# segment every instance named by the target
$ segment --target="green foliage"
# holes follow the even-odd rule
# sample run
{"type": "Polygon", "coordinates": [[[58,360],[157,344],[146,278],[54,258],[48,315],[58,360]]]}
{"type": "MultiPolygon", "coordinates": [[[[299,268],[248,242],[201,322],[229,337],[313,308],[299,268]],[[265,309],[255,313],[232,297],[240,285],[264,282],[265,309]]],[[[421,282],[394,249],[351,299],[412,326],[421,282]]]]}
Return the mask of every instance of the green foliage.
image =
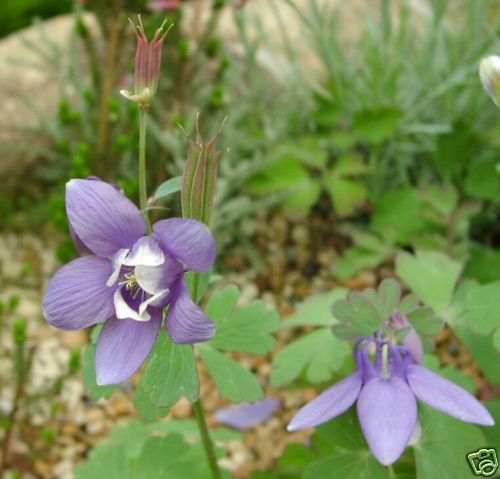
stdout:
{"type": "Polygon", "coordinates": [[[498,330],[500,329],[500,280],[495,282],[476,287],[470,290],[467,295],[465,304],[467,320],[473,330],[484,335],[488,335],[495,331],[493,336],[495,349],[500,353],[500,339],[498,330]]]}
{"type": "Polygon", "coordinates": [[[478,449],[485,444],[485,437],[477,426],[459,421],[420,403],[419,408],[419,416],[422,429],[422,434],[418,443],[414,446],[417,472],[417,478],[426,479],[436,477],[444,479],[468,479],[472,476],[467,460],[467,454],[478,449]]]}
{"type": "Polygon", "coordinates": [[[256,300],[245,306],[237,307],[240,292],[236,286],[230,285],[219,291],[214,292],[206,306],[205,312],[217,325],[216,336],[206,344],[200,344],[195,347],[214,380],[220,394],[234,402],[255,401],[263,397],[263,390],[253,373],[231,358],[220,351],[231,351],[248,352],[261,355],[265,354],[274,348],[275,341],[271,334],[278,328],[279,318],[276,312],[267,308],[262,301],[256,300]]]}
{"type": "Polygon", "coordinates": [[[304,371],[306,380],[313,383],[328,381],[334,372],[340,369],[350,352],[347,344],[332,335],[330,328],[335,322],[331,312],[331,308],[334,301],[345,296],[346,290],[341,288],[334,290],[330,293],[313,296],[297,306],[297,312],[282,323],[281,328],[309,326],[319,326],[319,328],[291,343],[278,352],[273,360],[273,370],[271,376],[271,382],[275,385],[285,385],[295,381],[304,371]]]}
{"type": "Polygon", "coordinates": [[[433,308],[439,316],[443,317],[445,315],[448,305],[450,305],[454,290],[462,268],[461,264],[452,260],[444,254],[436,252],[417,251],[415,256],[403,252],[399,254],[396,259],[396,272],[405,282],[424,304],[433,308]]]}
{"type": "Polygon", "coordinates": [[[336,211],[339,216],[344,217],[353,215],[357,209],[361,207],[366,202],[368,195],[368,191],[365,185],[359,179],[360,176],[367,175],[370,170],[360,157],[350,154],[346,154],[339,157],[335,162],[332,167],[325,172],[323,177],[324,187],[329,194],[331,198],[336,211]]]}
{"type": "Polygon", "coordinates": [[[371,233],[358,230],[351,228],[344,228],[344,230],[352,239],[354,244],[343,252],[343,254],[333,268],[333,274],[340,279],[350,278],[363,271],[369,270],[378,266],[393,257],[395,253],[395,247],[390,240],[371,233]]]}
{"type": "Polygon", "coordinates": [[[401,112],[394,108],[380,108],[378,109],[366,109],[356,112],[354,116],[352,129],[354,133],[360,140],[375,144],[375,145],[383,143],[391,139],[396,133],[397,128],[401,124],[402,116],[401,112]]]}
{"type": "Polygon", "coordinates": [[[276,354],[273,361],[273,371],[271,375],[271,381],[273,385],[282,386],[290,383],[299,377],[304,369],[306,378],[310,383],[318,383],[328,381],[334,372],[340,369],[350,352],[349,346],[344,342],[334,337],[329,328],[320,328],[297,340],[288,345],[276,354]]]}
{"type": "Polygon", "coordinates": [[[500,383],[500,372],[497,366],[498,353],[494,348],[490,337],[483,334],[477,333],[472,330],[468,321],[467,304],[467,297],[470,291],[474,290],[478,286],[474,281],[468,280],[462,282],[456,290],[453,297],[449,310],[448,319],[448,323],[452,328],[454,332],[471,353],[485,375],[492,384],[500,383]]]}
{"type": "Polygon", "coordinates": [[[281,322],[280,329],[301,326],[331,326],[335,321],[332,317],[332,313],[331,309],[334,302],[345,297],[347,293],[346,288],[336,288],[328,293],[318,294],[310,297],[303,302],[297,305],[295,313],[289,316],[281,322]]]}
{"type": "Polygon", "coordinates": [[[215,382],[220,395],[231,400],[233,402],[240,402],[247,401],[254,402],[263,398],[263,389],[254,375],[245,367],[224,354],[208,345],[200,344],[197,349],[215,382]]]}
{"type": "MultiPolygon", "coordinates": [[[[165,432],[162,428],[162,424],[155,424],[148,427],[136,421],[132,421],[126,425],[118,427],[112,431],[109,444],[99,445],[92,451],[88,460],[76,469],[75,474],[76,479],[94,479],[100,477],[108,477],[112,479],[161,479],[165,478],[182,479],[188,476],[194,479],[205,479],[211,475],[199,438],[195,438],[197,442],[186,442],[186,437],[183,432],[185,428],[179,425],[178,432],[165,432]]],[[[219,458],[224,454],[224,448],[215,449],[219,458]]],[[[191,429],[191,421],[186,421],[187,429],[191,429]]],[[[223,471],[223,478],[229,478],[227,471],[223,471]]]]}
{"type": "Polygon", "coordinates": [[[401,296],[401,287],[397,281],[390,279],[385,279],[379,286],[378,291],[368,288],[360,292],[351,292],[345,300],[340,300],[335,302],[332,309],[335,317],[339,322],[331,327],[335,335],[343,339],[354,341],[363,336],[370,336],[376,330],[385,331],[391,336],[395,333],[388,321],[391,316],[399,314],[406,316],[423,341],[424,348],[429,345],[429,337],[437,334],[440,328],[440,322],[434,315],[432,309],[421,305],[416,297],[412,295],[401,296]]]}
{"type": "Polygon", "coordinates": [[[482,283],[489,283],[494,281],[500,277],[500,251],[484,247],[479,245],[476,245],[470,250],[471,256],[465,266],[464,271],[464,276],[466,277],[475,279],[482,283]]]}
{"type": "Polygon", "coordinates": [[[32,21],[33,17],[47,18],[64,13],[68,13],[71,9],[72,3],[70,0],[48,0],[41,2],[34,0],[20,0],[16,1],[7,1],[3,3],[2,8],[0,27],[0,38],[17,30],[28,26],[32,21]]]}
{"type": "MultiPolygon", "coordinates": [[[[149,395],[150,402],[158,408],[168,408],[176,403],[183,395],[194,402],[199,396],[199,381],[193,349],[192,345],[182,345],[174,343],[167,334],[160,334],[148,361],[146,368],[141,378],[140,388],[149,395]]],[[[147,402],[144,412],[146,416],[150,416],[150,406],[147,402]]],[[[135,404],[141,406],[143,402],[140,395],[135,404]]]]}
{"type": "Polygon", "coordinates": [[[396,242],[402,244],[408,244],[413,237],[425,230],[427,225],[425,219],[420,215],[423,207],[423,202],[416,190],[412,188],[405,188],[386,192],[375,204],[375,210],[372,219],[372,226],[375,232],[391,237],[396,242]]]}
{"type": "Polygon", "coordinates": [[[154,197],[156,200],[163,199],[175,193],[180,192],[182,185],[182,180],[183,182],[182,176],[177,176],[166,181],[159,186],[154,193],[154,197]]]}
{"type": "Polygon", "coordinates": [[[230,285],[219,291],[214,292],[206,306],[205,312],[217,325],[216,336],[210,341],[210,345],[222,350],[247,352],[262,355],[272,350],[275,344],[275,339],[270,335],[277,329],[279,321],[278,315],[274,310],[268,309],[262,301],[258,300],[240,308],[236,308],[240,293],[236,286],[230,285]]]}

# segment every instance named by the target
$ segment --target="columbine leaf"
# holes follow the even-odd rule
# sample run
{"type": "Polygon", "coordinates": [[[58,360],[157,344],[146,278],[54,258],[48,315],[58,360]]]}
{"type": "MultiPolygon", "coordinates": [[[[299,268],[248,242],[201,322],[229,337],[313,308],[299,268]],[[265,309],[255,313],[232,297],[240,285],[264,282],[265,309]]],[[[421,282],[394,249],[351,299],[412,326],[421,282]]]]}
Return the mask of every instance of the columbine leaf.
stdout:
{"type": "Polygon", "coordinates": [[[180,191],[182,186],[183,178],[182,176],[177,176],[166,181],[160,185],[157,189],[154,194],[154,198],[158,200],[166,197],[172,194],[180,191]]]}
{"type": "Polygon", "coordinates": [[[477,426],[459,421],[451,417],[420,404],[419,409],[419,417],[422,428],[421,440],[414,446],[417,471],[417,478],[425,479],[429,478],[452,479],[469,479],[472,475],[467,459],[467,454],[477,449],[485,444],[483,435],[477,426]]]}
{"type": "Polygon", "coordinates": [[[340,322],[332,327],[335,335],[340,338],[348,340],[355,339],[361,336],[371,335],[374,331],[378,330],[387,317],[381,317],[376,303],[369,299],[370,292],[351,292],[346,300],[337,301],[332,307],[333,315],[340,322]]]}
{"type": "Polygon", "coordinates": [[[374,268],[393,257],[394,253],[394,247],[392,243],[385,238],[372,234],[347,228],[345,232],[353,239],[354,245],[346,250],[337,263],[333,273],[337,277],[341,279],[350,278],[363,271],[374,268]]]}
{"type": "Polygon", "coordinates": [[[391,239],[400,244],[407,244],[417,235],[422,231],[426,229],[427,221],[421,215],[423,202],[416,190],[412,188],[403,188],[405,189],[392,190],[384,194],[375,204],[375,209],[372,219],[372,227],[374,231],[382,235],[391,239]]]}
{"type": "Polygon", "coordinates": [[[492,283],[477,287],[468,292],[466,299],[467,318],[469,323],[474,330],[483,334],[490,334],[495,328],[500,327],[500,280],[492,283]]]}
{"type": "Polygon", "coordinates": [[[433,308],[440,317],[444,316],[451,302],[456,283],[459,277],[462,268],[461,264],[454,261],[442,253],[431,251],[417,251],[415,256],[403,252],[399,254],[396,259],[396,272],[400,276],[416,295],[424,304],[433,308]]]}
{"type": "Polygon", "coordinates": [[[82,372],[84,385],[89,390],[90,394],[93,399],[109,398],[117,387],[117,385],[100,386],[96,383],[95,360],[95,351],[96,347],[95,344],[90,344],[85,350],[83,357],[83,363],[82,372]]]}
{"type": "Polygon", "coordinates": [[[401,287],[399,283],[395,280],[391,279],[386,279],[381,282],[378,291],[378,295],[382,309],[382,316],[387,317],[395,312],[400,303],[401,297],[401,287]]]}
{"type": "Polygon", "coordinates": [[[477,284],[473,281],[470,280],[462,282],[456,291],[451,305],[450,312],[449,323],[455,333],[471,353],[485,375],[492,384],[500,383],[500,370],[497,366],[498,362],[498,352],[494,349],[491,337],[486,335],[474,332],[471,328],[467,320],[466,307],[466,299],[470,291],[476,288],[477,284]]]}
{"type": "Polygon", "coordinates": [[[206,344],[200,344],[196,347],[203,361],[207,367],[215,382],[220,395],[229,399],[234,402],[248,401],[252,402],[263,398],[263,390],[256,378],[250,371],[243,366],[219,351],[206,344]]]}
{"type": "Polygon", "coordinates": [[[199,397],[199,382],[195,359],[192,346],[173,343],[167,334],[160,334],[154,349],[151,355],[141,380],[141,386],[149,396],[152,403],[159,407],[169,407],[176,403],[184,395],[193,402],[199,397]]]}
{"type": "Polygon", "coordinates": [[[236,308],[239,295],[239,289],[233,285],[225,287],[222,291],[217,291],[213,293],[205,309],[206,314],[217,324],[216,336],[209,343],[219,349],[246,352],[263,355],[272,350],[275,344],[275,339],[270,335],[278,328],[279,318],[276,312],[267,308],[263,302],[258,300],[240,308],[236,308]]]}
{"type": "Polygon", "coordinates": [[[277,353],[273,362],[273,371],[271,375],[271,381],[273,385],[284,385],[294,381],[305,369],[307,378],[311,383],[316,383],[329,380],[334,372],[339,369],[350,352],[347,344],[333,336],[329,328],[321,328],[290,344],[277,353]]]}
{"type": "Polygon", "coordinates": [[[330,172],[324,177],[325,187],[330,195],[336,211],[340,217],[345,217],[351,215],[360,207],[365,203],[368,195],[368,191],[364,185],[357,181],[349,179],[337,177],[334,172],[330,172]]]}
{"type": "MultiPolygon", "coordinates": [[[[185,419],[171,419],[166,422],[156,422],[148,426],[148,430],[152,433],[156,435],[160,433],[166,434],[177,433],[182,435],[186,441],[191,443],[200,440],[200,432],[197,424],[195,420],[185,419]]],[[[242,433],[225,427],[218,427],[210,431],[212,439],[219,442],[238,441],[242,441],[242,433]]]]}
{"type": "MultiPolygon", "coordinates": [[[[206,458],[205,451],[200,442],[189,448],[186,453],[179,457],[169,470],[168,476],[162,476],[171,479],[183,479],[187,478],[192,479],[206,479],[212,476],[206,458]]],[[[218,460],[225,455],[225,450],[219,447],[215,447],[215,452],[218,460]]],[[[229,471],[222,469],[221,470],[222,479],[231,479],[232,475],[229,471]]]]}
{"type": "Polygon", "coordinates": [[[171,471],[175,467],[175,463],[188,452],[191,446],[184,442],[181,435],[177,434],[171,434],[165,437],[151,437],[147,439],[137,460],[132,477],[135,479],[163,479],[166,477],[172,477],[171,471]]]}
{"type": "Polygon", "coordinates": [[[337,288],[328,293],[314,295],[304,301],[297,306],[297,311],[285,320],[281,322],[280,329],[301,326],[329,326],[337,322],[332,313],[332,307],[335,301],[345,298],[347,290],[343,288],[337,288]]]}
{"type": "Polygon", "coordinates": [[[294,154],[286,153],[281,156],[277,155],[269,161],[263,169],[256,175],[249,180],[248,185],[250,192],[260,195],[267,195],[271,193],[284,192],[288,192],[288,196],[285,202],[286,207],[295,212],[300,213],[307,213],[311,206],[318,200],[320,193],[320,186],[318,182],[311,178],[308,171],[294,154]]]}
{"type": "Polygon", "coordinates": [[[133,403],[135,408],[138,412],[140,416],[140,418],[146,422],[153,422],[167,415],[170,410],[170,407],[159,407],[154,404],[151,400],[150,396],[143,388],[140,383],[136,390],[133,403]]]}
{"type": "Polygon", "coordinates": [[[122,479],[129,476],[129,466],[124,446],[119,445],[101,445],[91,451],[89,459],[75,470],[75,479],[94,479],[100,477],[104,477],[107,479],[122,479]]]}

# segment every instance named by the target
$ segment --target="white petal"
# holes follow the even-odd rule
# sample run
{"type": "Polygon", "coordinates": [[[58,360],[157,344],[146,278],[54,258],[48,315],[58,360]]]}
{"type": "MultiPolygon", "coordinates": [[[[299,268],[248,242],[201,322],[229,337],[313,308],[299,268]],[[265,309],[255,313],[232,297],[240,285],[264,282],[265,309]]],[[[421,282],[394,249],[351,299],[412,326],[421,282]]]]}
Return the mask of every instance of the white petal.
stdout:
{"type": "Polygon", "coordinates": [[[130,250],[128,249],[121,249],[112,257],[113,268],[113,272],[108,279],[105,286],[111,287],[115,284],[120,274],[121,268],[124,263],[124,259],[125,259],[130,250]]]}
{"type": "Polygon", "coordinates": [[[127,303],[123,297],[122,292],[122,288],[115,290],[114,301],[116,316],[119,319],[132,319],[138,321],[150,321],[150,316],[148,312],[144,310],[144,314],[140,314],[130,307],[127,303]]]}
{"type": "Polygon", "coordinates": [[[150,236],[146,236],[137,240],[129,254],[123,262],[124,265],[131,266],[143,265],[148,266],[158,266],[164,263],[165,259],[165,256],[157,240],[150,236]]]}
{"type": "Polygon", "coordinates": [[[152,296],[148,299],[140,304],[139,309],[139,315],[142,317],[147,314],[148,314],[146,310],[148,306],[160,306],[162,301],[170,292],[169,288],[164,290],[152,296]]]}

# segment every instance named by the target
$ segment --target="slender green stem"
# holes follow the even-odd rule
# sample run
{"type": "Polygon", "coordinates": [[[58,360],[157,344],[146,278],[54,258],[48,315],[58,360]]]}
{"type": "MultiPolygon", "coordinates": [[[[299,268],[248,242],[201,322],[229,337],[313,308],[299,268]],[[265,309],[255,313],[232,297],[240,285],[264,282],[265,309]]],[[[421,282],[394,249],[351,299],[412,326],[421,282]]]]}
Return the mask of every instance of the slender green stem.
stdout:
{"type": "Polygon", "coordinates": [[[139,193],[140,207],[146,219],[149,234],[151,231],[151,225],[148,211],[147,210],[147,199],[146,172],[146,138],[147,116],[147,110],[140,107],[139,112],[139,193]]]}
{"type": "Polygon", "coordinates": [[[199,429],[202,442],[204,448],[211,472],[212,479],[222,479],[222,475],[218,466],[214,448],[213,443],[210,437],[207,425],[205,419],[201,401],[199,398],[198,400],[193,403],[193,406],[196,418],[197,424],[199,429]]]}

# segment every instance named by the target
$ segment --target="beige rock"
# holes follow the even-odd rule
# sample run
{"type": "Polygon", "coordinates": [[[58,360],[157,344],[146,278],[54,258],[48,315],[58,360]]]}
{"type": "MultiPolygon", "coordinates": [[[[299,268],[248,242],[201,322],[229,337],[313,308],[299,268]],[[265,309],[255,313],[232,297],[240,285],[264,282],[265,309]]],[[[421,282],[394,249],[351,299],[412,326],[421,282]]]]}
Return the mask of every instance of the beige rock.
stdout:
{"type": "MultiPolygon", "coordinates": [[[[8,150],[11,146],[11,154],[2,154],[0,160],[0,176],[13,173],[33,162],[36,157],[34,151],[37,147],[46,147],[50,145],[42,135],[31,135],[26,132],[28,128],[37,128],[39,120],[36,115],[43,115],[50,121],[56,112],[60,96],[60,88],[65,64],[67,60],[71,34],[74,29],[74,19],[70,16],[60,16],[44,22],[38,27],[32,26],[9,36],[0,42],[0,103],[2,107],[0,114],[0,143],[8,150]],[[37,50],[42,51],[49,57],[45,59],[37,50]],[[27,150],[28,145],[32,153],[27,150]],[[54,49],[58,52],[53,54],[54,49]]],[[[91,16],[86,16],[85,20],[92,26],[95,22],[91,16]]]]}

